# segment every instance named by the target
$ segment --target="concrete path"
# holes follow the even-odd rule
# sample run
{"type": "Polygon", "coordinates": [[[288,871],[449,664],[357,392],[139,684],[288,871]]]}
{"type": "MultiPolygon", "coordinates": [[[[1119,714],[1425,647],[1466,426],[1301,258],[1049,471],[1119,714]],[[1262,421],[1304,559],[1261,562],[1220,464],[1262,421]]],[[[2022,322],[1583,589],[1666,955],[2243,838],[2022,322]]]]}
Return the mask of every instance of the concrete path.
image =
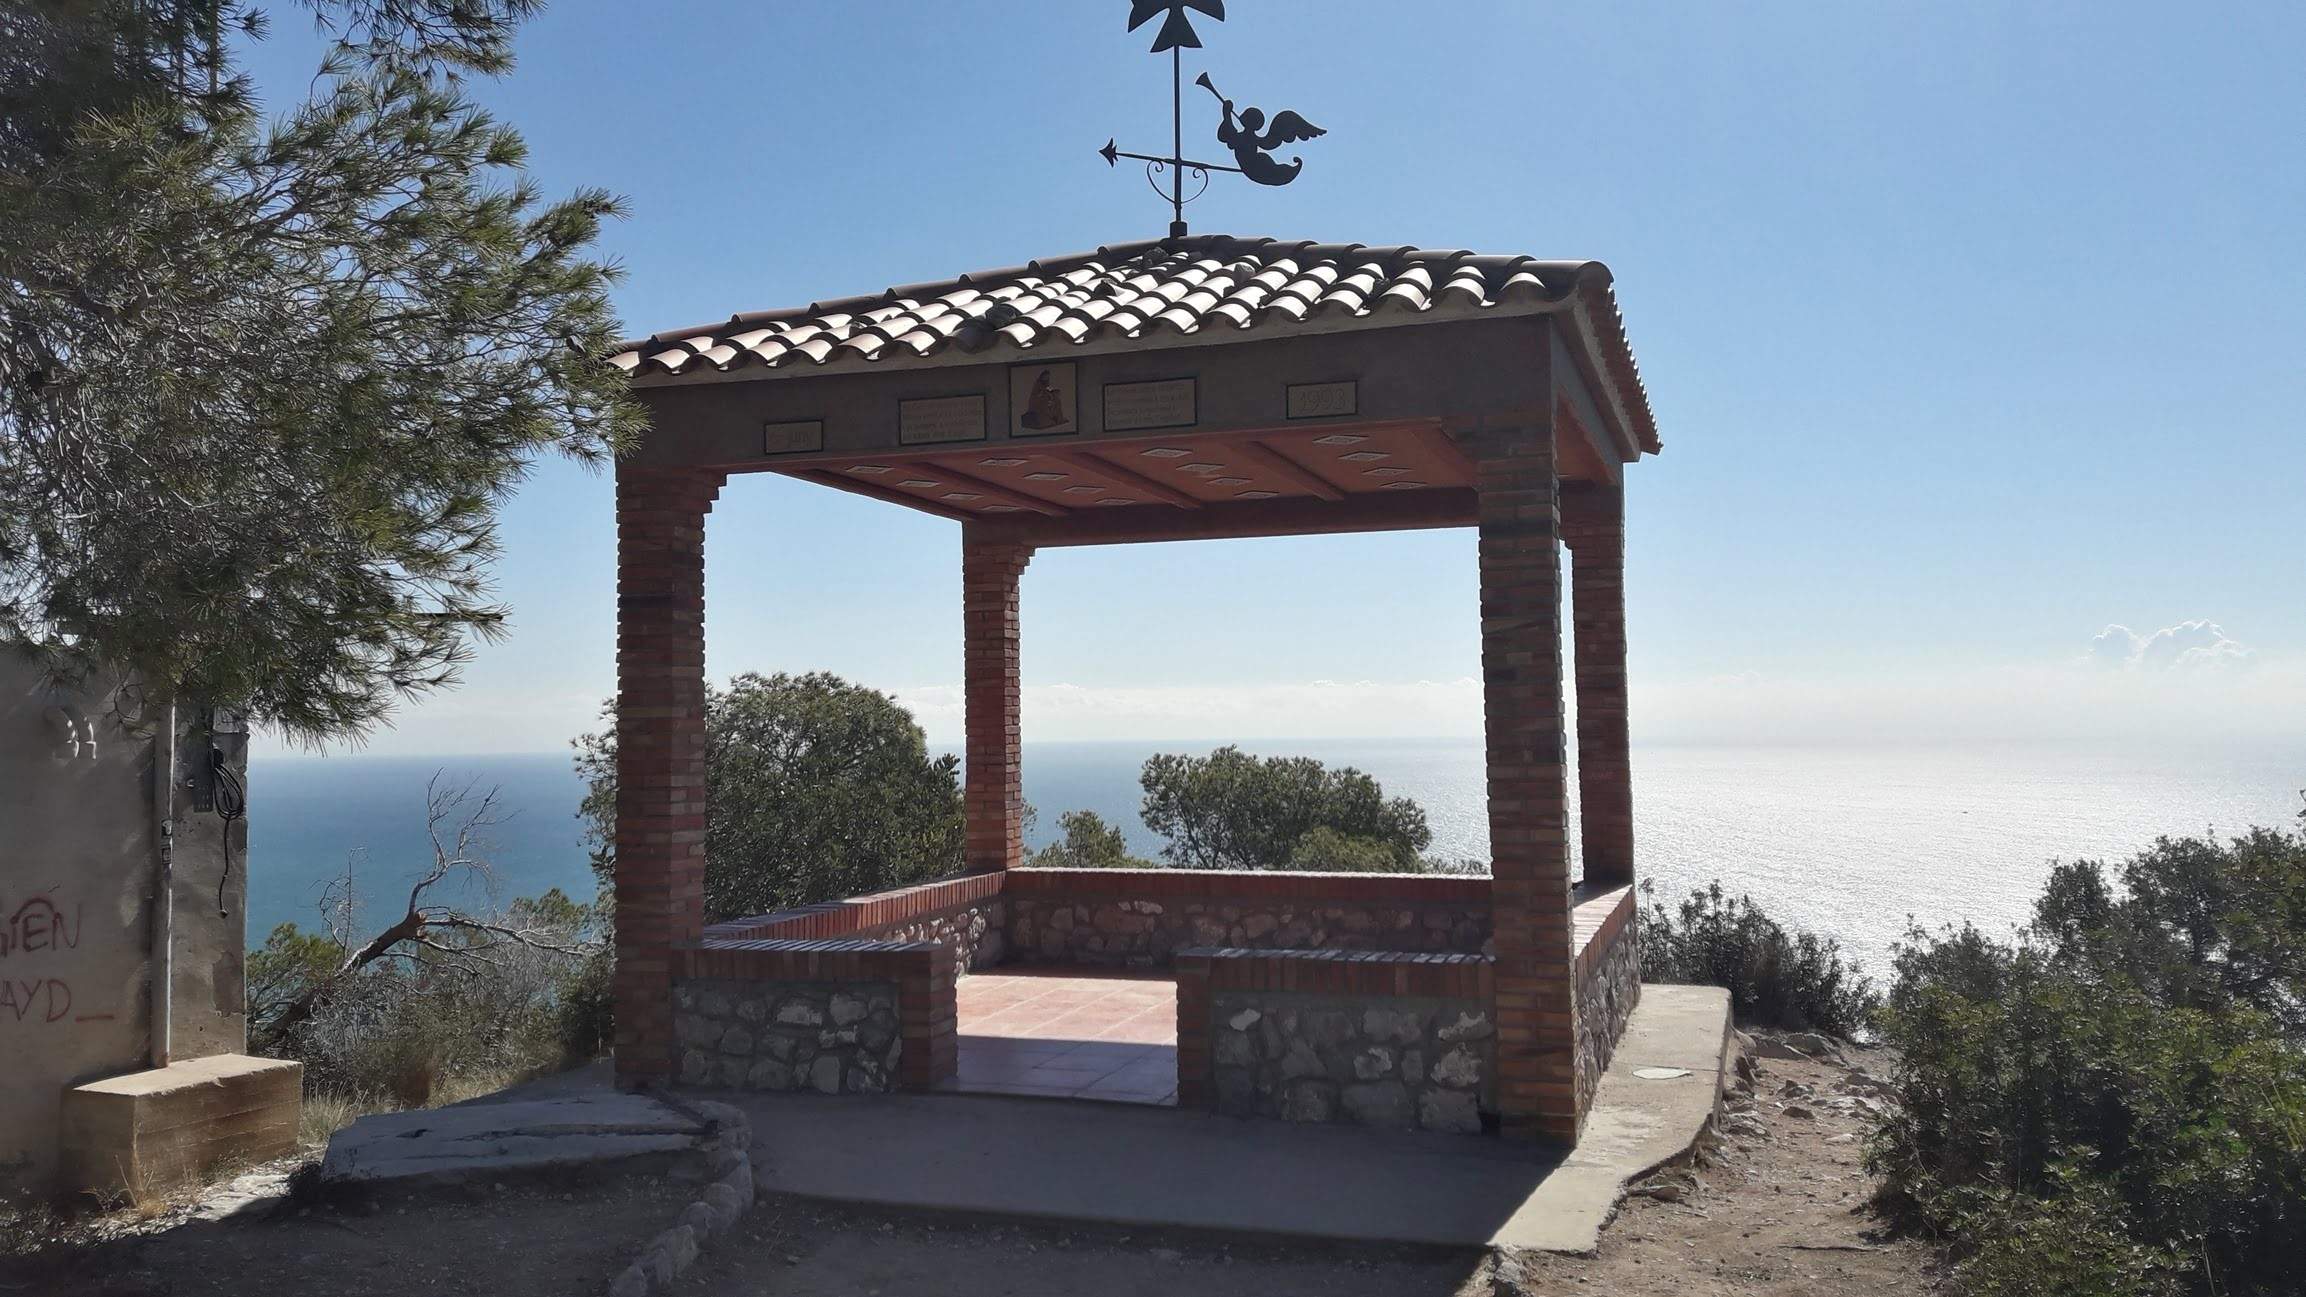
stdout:
{"type": "Polygon", "coordinates": [[[1583,1141],[1567,1159],[1495,1139],[1234,1119],[1204,1113],[1059,1100],[940,1094],[871,1096],[723,1095],[752,1117],[756,1176],[761,1191],[885,1206],[1069,1220],[1431,1245],[1591,1252],[1626,1183],[1687,1151],[1715,1110],[1728,1064],[1729,996],[1718,988],[1649,986],[1601,1086],[1583,1141]]]}

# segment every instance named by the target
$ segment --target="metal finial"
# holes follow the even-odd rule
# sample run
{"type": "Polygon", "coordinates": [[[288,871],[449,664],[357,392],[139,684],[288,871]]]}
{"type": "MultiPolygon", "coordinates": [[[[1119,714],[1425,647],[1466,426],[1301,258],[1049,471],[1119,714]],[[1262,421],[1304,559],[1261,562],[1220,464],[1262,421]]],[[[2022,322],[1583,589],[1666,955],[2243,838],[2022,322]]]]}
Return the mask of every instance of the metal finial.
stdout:
{"type": "Polygon", "coordinates": [[[1326,133],[1293,111],[1282,110],[1269,119],[1255,106],[1239,109],[1215,87],[1205,72],[1194,83],[1208,90],[1220,102],[1222,117],[1216,133],[1218,141],[1232,152],[1238,165],[1229,166],[1187,159],[1182,153],[1182,49],[1203,47],[1186,13],[1192,9],[1221,22],[1224,18],[1223,0],[1133,0],[1128,29],[1134,31],[1157,15],[1166,14],[1151,51],[1172,53],[1173,145],[1169,156],[1122,151],[1113,138],[1098,152],[1113,167],[1124,157],[1145,162],[1148,182],[1160,194],[1164,172],[1169,180],[1166,196],[1172,207],[1171,237],[1183,237],[1187,231],[1182,208],[1205,192],[1212,172],[1231,172],[1268,186],[1290,184],[1302,170],[1303,160],[1294,156],[1286,163],[1277,162],[1270,153],[1282,145],[1318,138],[1326,133]],[[1183,193],[1186,172],[1190,171],[1201,187],[1190,198],[1183,193]]]}

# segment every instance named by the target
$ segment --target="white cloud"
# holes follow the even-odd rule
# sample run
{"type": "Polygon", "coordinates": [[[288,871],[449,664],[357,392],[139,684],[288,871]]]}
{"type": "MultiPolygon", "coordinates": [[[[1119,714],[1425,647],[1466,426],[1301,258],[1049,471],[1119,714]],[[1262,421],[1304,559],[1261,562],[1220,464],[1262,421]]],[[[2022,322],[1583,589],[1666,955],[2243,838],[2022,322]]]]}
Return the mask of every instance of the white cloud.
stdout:
{"type": "Polygon", "coordinates": [[[2155,672],[2216,670],[2245,664],[2253,658],[2250,649],[2227,637],[2222,627],[2210,620],[2189,620],[2142,636],[2121,625],[2109,625],[2092,640],[2087,660],[2105,669],[2155,672]]]}

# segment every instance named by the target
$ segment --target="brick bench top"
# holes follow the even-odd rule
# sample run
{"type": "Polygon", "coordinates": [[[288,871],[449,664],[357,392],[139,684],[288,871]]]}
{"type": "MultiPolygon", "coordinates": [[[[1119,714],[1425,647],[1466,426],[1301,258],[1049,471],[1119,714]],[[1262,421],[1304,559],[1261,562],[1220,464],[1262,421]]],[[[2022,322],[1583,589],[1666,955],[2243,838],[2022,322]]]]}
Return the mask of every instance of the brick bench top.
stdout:
{"type": "Polygon", "coordinates": [[[1163,869],[1051,869],[1019,868],[1008,870],[1005,891],[1013,895],[1085,895],[1131,899],[1208,898],[1313,901],[1393,901],[1428,904],[1489,905],[1492,881],[1485,875],[1457,875],[1279,871],[1235,871],[1163,869]]]}
{"type": "Polygon", "coordinates": [[[1373,995],[1487,998],[1493,984],[1495,958],[1485,955],[1455,953],[1190,947],[1176,951],[1173,965],[1182,986],[1187,980],[1203,982],[1215,989],[1373,995]]]}
{"type": "Polygon", "coordinates": [[[1630,883],[1603,887],[1581,883],[1573,892],[1573,941],[1579,968],[1583,970],[1607,951],[1633,919],[1636,907],[1634,886],[1630,883]]]}

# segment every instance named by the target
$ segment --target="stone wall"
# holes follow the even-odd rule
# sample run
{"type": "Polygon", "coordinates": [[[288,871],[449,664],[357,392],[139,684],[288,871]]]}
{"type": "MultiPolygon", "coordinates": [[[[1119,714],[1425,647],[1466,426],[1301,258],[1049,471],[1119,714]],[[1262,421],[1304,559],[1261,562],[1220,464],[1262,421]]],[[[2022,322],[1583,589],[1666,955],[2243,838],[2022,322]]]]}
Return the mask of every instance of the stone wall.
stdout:
{"type": "Polygon", "coordinates": [[[1179,949],[1202,946],[1287,950],[1339,950],[1485,954],[1491,926],[1487,879],[1408,875],[1242,874],[1155,870],[1067,871],[1014,870],[1005,892],[1008,911],[1008,959],[1015,963],[1147,968],[1168,966],[1179,949]]]}
{"type": "Polygon", "coordinates": [[[1457,1132],[1481,1132],[1496,1109],[1495,961],[1485,956],[1407,952],[1338,952],[1189,948],[1177,952],[1179,1105],[1245,1116],[1457,1132]]]}
{"type": "Polygon", "coordinates": [[[699,979],[675,982],[674,999],[679,1083],[690,1086],[769,1091],[814,1090],[825,1094],[883,1092],[898,1088],[902,1050],[896,982],[791,982],[699,979]]]}
{"type": "Polygon", "coordinates": [[[869,938],[902,941],[932,941],[952,946],[956,954],[955,976],[1001,964],[1007,955],[1007,905],[997,897],[945,912],[891,926],[883,930],[857,934],[869,938]]]}
{"type": "Polygon", "coordinates": [[[1494,1109],[1495,1035],[1488,1004],[1469,1000],[1310,996],[1279,992],[1227,992],[1213,996],[1212,1055],[1217,1112],[1316,1123],[1331,1122],[1390,1128],[1480,1133],[1483,1112],[1494,1109]]]}
{"type": "Polygon", "coordinates": [[[949,944],[922,941],[726,939],[674,950],[670,1018],[675,1049],[675,1079],[682,1084],[767,1089],[827,1089],[841,1092],[931,1088],[953,1075],[957,1063],[956,950],[949,944]]]}
{"type": "Polygon", "coordinates": [[[1587,1109],[1641,994],[1638,928],[1629,887],[1590,936],[1582,941],[1577,963],[1577,1052],[1580,1111],[1587,1109]]]}

